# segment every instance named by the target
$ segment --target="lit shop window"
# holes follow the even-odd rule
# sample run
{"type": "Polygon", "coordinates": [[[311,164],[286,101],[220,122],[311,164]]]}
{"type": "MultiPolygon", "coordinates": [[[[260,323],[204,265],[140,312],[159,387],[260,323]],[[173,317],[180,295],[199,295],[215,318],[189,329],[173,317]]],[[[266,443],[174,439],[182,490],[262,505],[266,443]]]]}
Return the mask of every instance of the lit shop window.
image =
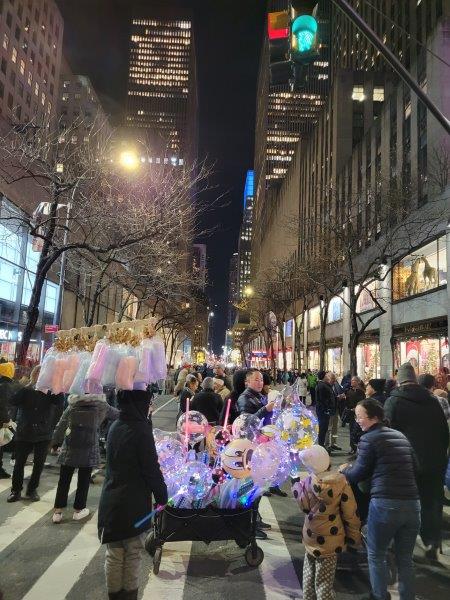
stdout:
{"type": "MultiPolygon", "coordinates": [[[[375,302],[373,298],[377,298],[379,293],[379,288],[382,282],[376,281],[372,281],[364,286],[358,298],[357,303],[357,312],[360,313],[370,310],[377,308],[375,302]]],[[[357,294],[360,286],[356,286],[356,292],[357,294]]]]}
{"type": "Polygon", "coordinates": [[[447,283],[446,274],[447,268],[445,238],[444,236],[421,248],[413,253],[408,255],[393,267],[393,300],[399,300],[422,293],[447,283]]]}
{"type": "Polygon", "coordinates": [[[308,314],[309,322],[309,329],[313,329],[321,327],[320,326],[320,305],[318,305],[308,310],[309,316],[308,314]]]}
{"type": "Polygon", "coordinates": [[[337,296],[332,298],[330,302],[328,307],[328,311],[327,322],[330,323],[338,321],[342,319],[343,313],[343,301],[341,297],[337,296]]]}

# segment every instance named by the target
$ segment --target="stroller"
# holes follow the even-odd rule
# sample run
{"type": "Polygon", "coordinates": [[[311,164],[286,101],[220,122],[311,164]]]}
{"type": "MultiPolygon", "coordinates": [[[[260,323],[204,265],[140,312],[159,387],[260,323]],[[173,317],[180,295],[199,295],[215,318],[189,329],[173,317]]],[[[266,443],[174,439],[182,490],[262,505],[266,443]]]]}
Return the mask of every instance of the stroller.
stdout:
{"type": "Polygon", "coordinates": [[[153,572],[156,576],[159,572],[164,542],[185,541],[201,541],[207,544],[216,541],[234,540],[240,548],[245,548],[244,558],[250,567],[258,567],[262,562],[265,556],[262,550],[256,543],[256,527],[258,512],[258,502],[255,502],[251,507],[239,509],[221,509],[211,506],[201,509],[179,509],[172,507],[167,507],[161,512],[155,515],[152,529],[148,535],[145,544],[145,549],[153,558],[153,572]]]}

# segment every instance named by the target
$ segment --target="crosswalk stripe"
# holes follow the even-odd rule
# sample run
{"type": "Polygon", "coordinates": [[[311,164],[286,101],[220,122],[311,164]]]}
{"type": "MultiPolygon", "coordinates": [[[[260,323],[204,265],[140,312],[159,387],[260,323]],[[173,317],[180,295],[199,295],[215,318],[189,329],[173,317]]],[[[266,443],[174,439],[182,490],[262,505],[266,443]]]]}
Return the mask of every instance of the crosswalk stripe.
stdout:
{"type": "Polygon", "coordinates": [[[264,552],[265,557],[259,568],[264,586],[265,590],[270,590],[270,595],[267,599],[274,600],[298,599],[302,598],[302,593],[289,551],[286,545],[278,524],[275,514],[267,497],[262,497],[259,507],[259,511],[263,521],[271,525],[267,540],[258,542],[264,552]]]}
{"type": "MultiPolygon", "coordinates": [[[[0,481],[0,493],[1,493],[11,488],[11,479],[5,479],[0,481]]],[[[28,477],[30,476],[32,471],[32,467],[30,466],[26,466],[24,470],[24,477],[28,477]]]]}
{"type": "MultiPolygon", "coordinates": [[[[19,511],[13,516],[7,519],[0,529],[0,552],[2,552],[30,527],[31,527],[50,511],[52,510],[56,492],[56,486],[41,496],[40,501],[29,504],[19,511]]],[[[69,490],[69,495],[75,491],[77,479],[74,475],[69,490]]]]}
{"type": "Polygon", "coordinates": [[[192,548],[192,542],[189,541],[164,544],[159,574],[156,576],[151,572],[142,597],[145,600],[152,600],[156,598],[163,600],[182,600],[183,598],[190,556],[192,548]]]}
{"type": "Polygon", "coordinates": [[[24,597],[22,600],[46,600],[51,597],[54,600],[64,600],[94,556],[99,549],[100,545],[97,534],[97,519],[95,513],[90,520],[86,523],[63,551],[56,558],[50,566],[37,581],[24,597]]]}

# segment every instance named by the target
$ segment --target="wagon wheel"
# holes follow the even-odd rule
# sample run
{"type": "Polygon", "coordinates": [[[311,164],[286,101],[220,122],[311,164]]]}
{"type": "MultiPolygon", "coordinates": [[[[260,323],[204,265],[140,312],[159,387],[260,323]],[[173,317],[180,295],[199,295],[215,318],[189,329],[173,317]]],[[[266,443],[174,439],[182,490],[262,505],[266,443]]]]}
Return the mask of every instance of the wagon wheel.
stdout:
{"type": "Polygon", "coordinates": [[[248,545],[244,555],[247,563],[250,567],[255,567],[259,566],[262,562],[264,558],[264,552],[259,546],[250,544],[248,545]]]}
{"type": "Polygon", "coordinates": [[[160,546],[156,548],[155,553],[153,559],[153,571],[154,575],[158,575],[159,571],[162,554],[162,547],[160,546]]]}

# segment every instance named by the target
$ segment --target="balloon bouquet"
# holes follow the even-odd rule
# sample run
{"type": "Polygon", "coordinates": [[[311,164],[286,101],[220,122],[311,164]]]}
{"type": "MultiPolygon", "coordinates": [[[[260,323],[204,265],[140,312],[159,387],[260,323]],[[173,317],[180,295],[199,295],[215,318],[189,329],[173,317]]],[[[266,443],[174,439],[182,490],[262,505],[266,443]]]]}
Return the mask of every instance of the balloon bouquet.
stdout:
{"type": "Polygon", "coordinates": [[[189,410],[189,401],[184,414],[179,419],[176,432],[164,432],[154,429],[156,448],[160,464],[168,489],[169,503],[177,508],[198,509],[212,504],[218,508],[226,509],[247,508],[271,486],[281,486],[289,476],[298,476],[301,464],[301,451],[317,442],[318,423],[315,415],[301,403],[297,390],[293,388],[277,396],[272,424],[264,426],[256,415],[241,414],[229,428],[228,423],[230,400],[228,402],[224,425],[211,427],[204,416],[197,411],[189,410]],[[205,450],[200,452],[199,446],[203,441],[205,450]]]}

